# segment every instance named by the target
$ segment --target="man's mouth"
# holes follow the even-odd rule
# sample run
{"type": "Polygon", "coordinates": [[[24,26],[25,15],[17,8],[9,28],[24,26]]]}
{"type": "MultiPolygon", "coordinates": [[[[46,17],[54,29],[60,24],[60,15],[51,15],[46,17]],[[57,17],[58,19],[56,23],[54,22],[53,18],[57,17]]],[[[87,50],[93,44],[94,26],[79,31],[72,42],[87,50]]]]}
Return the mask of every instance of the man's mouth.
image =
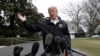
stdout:
{"type": "Polygon", "coordinates": [[[50,15],[53,17],[55,15],[50,15]]]}

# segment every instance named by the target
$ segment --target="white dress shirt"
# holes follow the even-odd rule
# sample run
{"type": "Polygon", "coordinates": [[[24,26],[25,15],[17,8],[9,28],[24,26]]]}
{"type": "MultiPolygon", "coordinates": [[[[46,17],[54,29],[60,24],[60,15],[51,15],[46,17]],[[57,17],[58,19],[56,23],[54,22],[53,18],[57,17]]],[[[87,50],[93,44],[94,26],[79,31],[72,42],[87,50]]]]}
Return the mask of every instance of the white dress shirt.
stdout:
{"type": "Polygon", "coordinates": [[[54,23],[55,25],[59,22],[58,18],[54,19],[56,20],[50,19],[50,22],[54,23]]]}

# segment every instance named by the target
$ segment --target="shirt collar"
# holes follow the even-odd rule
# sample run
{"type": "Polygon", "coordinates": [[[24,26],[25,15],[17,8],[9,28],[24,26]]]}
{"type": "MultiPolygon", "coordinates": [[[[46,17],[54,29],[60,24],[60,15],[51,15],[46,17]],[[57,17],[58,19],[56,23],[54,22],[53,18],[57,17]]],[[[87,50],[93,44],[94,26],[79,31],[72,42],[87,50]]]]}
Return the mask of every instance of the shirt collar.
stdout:
{"type": "Polygon", "coordinates": [[[51,19],[50,18],[50,22],[54,23],[56,25],[59,21],[58,16],[55,20],[51,19]]]}

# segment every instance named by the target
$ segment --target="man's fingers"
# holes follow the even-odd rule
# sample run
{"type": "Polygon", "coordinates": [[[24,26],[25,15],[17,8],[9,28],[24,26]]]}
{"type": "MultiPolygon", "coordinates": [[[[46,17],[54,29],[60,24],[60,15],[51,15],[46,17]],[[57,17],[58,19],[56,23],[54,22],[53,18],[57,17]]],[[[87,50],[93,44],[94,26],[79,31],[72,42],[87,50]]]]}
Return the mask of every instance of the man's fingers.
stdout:
{"type": "Polygon", "coordinates": [[[21,13],[17,13],[17,16],[22,16],[22,14],[21,13]]]}
{"type": "Polygon", "coordinates": [[[23,16],[20,12],[18,13],[17,14],[18,18],[22,21],[25,21],[26,19],[25,15],[23,16]]]}

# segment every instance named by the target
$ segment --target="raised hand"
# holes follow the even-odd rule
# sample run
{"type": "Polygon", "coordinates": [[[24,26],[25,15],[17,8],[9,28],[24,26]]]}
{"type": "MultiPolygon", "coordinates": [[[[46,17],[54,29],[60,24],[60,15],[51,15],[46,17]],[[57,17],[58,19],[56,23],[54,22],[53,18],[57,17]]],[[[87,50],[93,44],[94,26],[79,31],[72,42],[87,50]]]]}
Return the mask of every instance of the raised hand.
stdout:
{"type": "Polygon", "coordinates": [[[17,13],[17,15],[20,21],[21,19],[22,22],[27,20],[26,19],[25,14],[24,17],[21,13],[17,13]]]}

